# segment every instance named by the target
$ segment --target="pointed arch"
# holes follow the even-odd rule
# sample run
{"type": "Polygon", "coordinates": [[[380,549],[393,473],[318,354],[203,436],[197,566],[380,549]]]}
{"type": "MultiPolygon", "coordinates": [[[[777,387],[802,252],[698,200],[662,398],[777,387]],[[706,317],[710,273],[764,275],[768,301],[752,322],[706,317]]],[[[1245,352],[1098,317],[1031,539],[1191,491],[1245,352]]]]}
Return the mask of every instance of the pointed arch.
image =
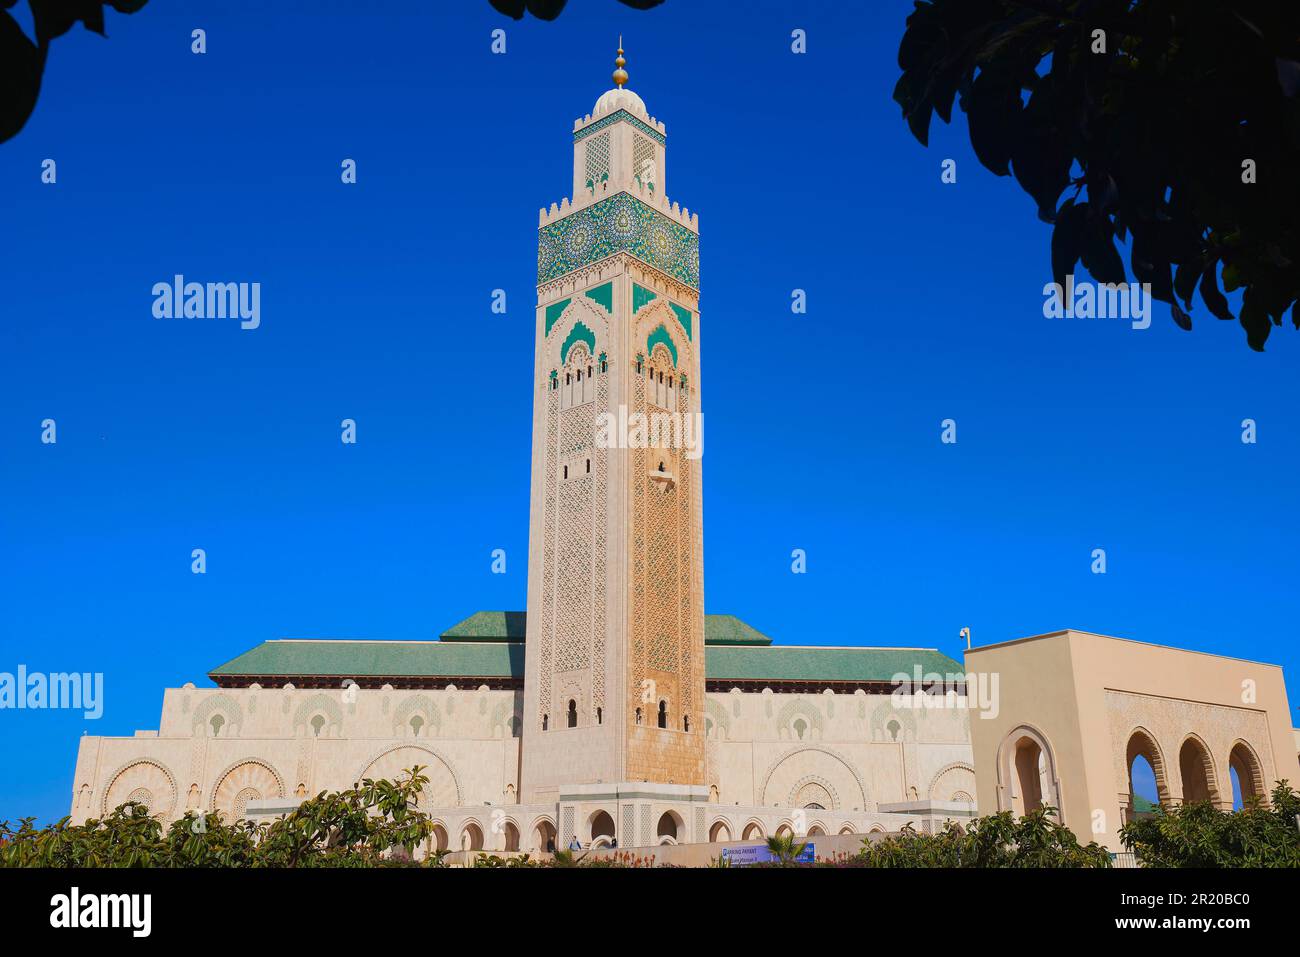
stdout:
{"type": "Polygon", "coordinates": [[[1179,750],[1179,767],[1182,790],[1182,802],[1189,803],[1208,801],[1216,806],[1220,806],[1220,798],[1217,774],[1212,755],[1208,746],[1200,736],[1194,733],[1188,733],[1180,745],[1179,750]]]}
{"type": "Polygon", "coordinates": [[[1242,800],[1243,806],[1253,798],[1257,798],[1262,802],[1268,802],[1268,797],[1262,764],[1254,748],[1243,739],[1236,739],[1229,752],[1229,769],[1236,772],[1242,800]]]}

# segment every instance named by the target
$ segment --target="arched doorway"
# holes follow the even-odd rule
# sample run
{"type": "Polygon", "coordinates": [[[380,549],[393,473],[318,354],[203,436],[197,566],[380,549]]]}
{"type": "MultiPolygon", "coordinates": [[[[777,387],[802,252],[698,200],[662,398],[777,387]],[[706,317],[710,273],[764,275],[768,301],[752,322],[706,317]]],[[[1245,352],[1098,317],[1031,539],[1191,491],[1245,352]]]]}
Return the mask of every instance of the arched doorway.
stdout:
{"type": "Polygon", "coordinates": [[[1263,801],[1266,797],[1263,773],[1258,759],[1253,750],[1244,741],[1239,741],[1232,747],[1229,757],[1229,766],[1233,789],[1233,809],[1240,809],[1253,800],[1263,801]]]}
{"type": "Polygon", "coordinates": [[[1217,805],[1219,798],[1212,758],[1207,747],[1199,738],[1193,735],[1187,738],[1180,749],[1179,763],[1184,803],[1191,803],[1209,801],[1217,805]]]}
{"type": "Polygon", "coordinates": [[[556,829],[554,824],[548,820],[543,819],[535,825],[533,835],[533,846],[536,851],[553,851],[556,846],[556,829]]]}
{"type": "Polygon", "coordinates": [[[731,835],[730,830],[725,821],[717,821],[711,826],[709,834],[709,842],[714,843],[727,842],[731,840],[731,835]]]}
{"type": "Polygon", "coordinates": [[[1010,811],[1018,817],[1047,806],[1057,809],[1058,819],[1063,824],[1065,816],[1060,800],[1054,755],[1045,737],[1033,727],[1022,725],[1008,734],[999,746],[997,763],[998,775],[998,811],[1010,811]]]}
{"type": "Polygon", "coordinates": [[[591,843],[596,846],[607,846],[615,840],[615,823],[610,814],[603,810],[599,810],[593,814],[589,820],[589,831],[591,843]]]}
{"type": "Polygon", "coordinates": [[[656,829],[657,843],[662,844],[668,843],[673,844],[678,843],[680,831],[680,820],[674,812],[668,810],[660,818],[656,829]]]}
{"type": "Polygon", "coordinates": [[[747,825],[743,832],[742,839],[747,841],[754,840],[761,840],[765,837],[762,826],[755,822],[747,825]]]}
{"type": "Polygon", "coordinates": [[[465,827],[462,833],[461,842],[461,850],[478,851],[483,849],[483,834],[482,830],[476,822],[470,822],[465,827]]]}
{"type": "Polygon", "coordinates": [[[1041,746],[1035,741],[1027,737],[1019,740],[1016,745],[1014,761],[1016,786],[1013,798],[1013,809],[1018,816],[1022,816],[1038,809],[1043,805],[1042,794],[1042,776],[1044,757],[1041,746]]]}
{"type": "Polygon", "coordinates": [[[825,832],[819,825],[813,824],[815,825],[810,826],[807,832],[807,837],[823,836],[825,832]]]}
{"type": "Polygon", "coordinates": [[[449,848],[449,840],[447,831],[443,825],[439,824],[434,824],[431,839],[432,849],[437,852],[446,852],[449,848]]]}
{"type": "Polygon", "coordinates": [[[503,832],[503,849],[506,851],[516,852],[520,850],[520,837],[518,829],[513,822],[506,821],[503,832]]]}

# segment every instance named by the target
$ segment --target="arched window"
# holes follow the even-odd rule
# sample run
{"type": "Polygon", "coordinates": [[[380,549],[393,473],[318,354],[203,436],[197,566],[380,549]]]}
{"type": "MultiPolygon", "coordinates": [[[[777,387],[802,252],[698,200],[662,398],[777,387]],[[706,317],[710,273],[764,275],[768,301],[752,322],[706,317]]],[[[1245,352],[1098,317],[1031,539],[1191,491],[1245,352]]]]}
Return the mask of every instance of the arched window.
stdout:
{"type": "Polygon", "coordinates": [[[674,373],[670,351],[661,343],[657,343],[651,356],[647,370],[648,376],[647,401],[657,407],[670,412],[676,411],[675,393],[670,387],[674,373]]]}
{"type": "Polygon", "coordinates": [[[1261,800],[1265,799],[1263,776],[1259,761],[1250,747],[1243,742],[1237,742],[1232,749],[1229,758],[1230,777],[1233,785],[1233,804],[1234,810],[1240,809],[1253,800],[1261,800]]]}
{"type": "Polygon", "coordinates": [[[1185,740],[1180,750],[1179,763],[1182,783],[1184,804],[1208,801],[1218,803],[1218,796],[1213,765],[1209,752],[1200,739],[1193,736],[1185,740]]]}
{"type": "Polygon", "coordinates": [[[577,727],[577,711],[576,702],[573,698],[568,701],[567,722],[567,727],[572,728],[577,727]]]}
{"type": "Polygon", "coordinates": [[[585,344],[576,342],[570,349],[565,364],[565,384],[560,403],[562,410],[582,405],[595,400],[595,386],[592,371],[592,360],[585,344]]]}
{"type": "Polygon", "coordinates": [[[596,720],[598,725],[603,724],[603,709],[597,706],[596,711],[596,720]]]}
{"type": "Polygon", "coordinates": [[[658,708],[658,727],[662,729],[667,729],[667,706],[665,700],[660,700],[658,708]]]}
{"type": "Polygon", "coordinates": [[[548,730],[548,716],[543,714],[542,719],[542,730],[544,731],[548,730]]]}
{"type": "Polygon", "coordinates": [[[690,720],[689,715],[683,715],[683,731],[690,733],[690,720]]]}
{"type": "Polygon", "coordinates": [[[506,822],[504,828],[504,851],[516,852],[520,850],[520,838],[518,828],[511,822],[506,822]]]}
{"type": "Polygon", "coordinates": [[[636,725],[641,725],[643,717],[641,708],[637,708],[635,711],[635,721],[636,725]]]}
{"type": "Polygon", "coordinates": [[[1168,805],[1170,798],[1166,783],[1163,755],[1152,737],[1143,729],[1139,728],[1132,733],[1126,746],[1126,759],[1128,771],[1129,790],[1126,821],[1154,813],[1161,804],[1168,805]]]}
{"type": "Polygon", "coordinates": [[[710,843],[716,843],[731,841],[730,831],[725,821],[717,821],[711,826],[709,834],[709,839],[710,843]]]}

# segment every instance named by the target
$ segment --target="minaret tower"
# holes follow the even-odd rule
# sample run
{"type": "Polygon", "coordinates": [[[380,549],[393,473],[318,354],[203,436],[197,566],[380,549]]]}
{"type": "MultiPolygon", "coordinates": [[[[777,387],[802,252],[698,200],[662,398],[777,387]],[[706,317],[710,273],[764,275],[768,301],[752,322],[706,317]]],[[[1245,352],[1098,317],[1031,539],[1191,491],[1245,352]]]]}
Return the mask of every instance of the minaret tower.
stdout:
{"type": "Polygon", "coordinates": [[[684,447],[701,439],[698,218],[666,197],[665,128],[629,88],[621,41],[611,88],[573,128],[573,196],[540,211],[539,230],[527,629],[521,779],[522,803],[553,801],[575,786],[637,784],[702,786],[705,782],[703,601],[700,449],[684,447]]]}

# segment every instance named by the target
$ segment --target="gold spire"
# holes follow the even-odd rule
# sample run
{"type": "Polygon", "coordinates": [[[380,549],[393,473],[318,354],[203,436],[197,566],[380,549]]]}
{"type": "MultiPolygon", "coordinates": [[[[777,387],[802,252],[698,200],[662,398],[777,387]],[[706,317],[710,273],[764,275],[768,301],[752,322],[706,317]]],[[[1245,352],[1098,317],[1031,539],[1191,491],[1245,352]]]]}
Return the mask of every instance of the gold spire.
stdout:
{"type": "Polygon", "coordinates": [[[620,34],[618,53],[615,61],[616,65],[616,70],[612,73],[612,78],[618,88],[622,88],[628,79],[628,74],[623,68],[627,61],[623,58],[622,38],[620,34]]]}

